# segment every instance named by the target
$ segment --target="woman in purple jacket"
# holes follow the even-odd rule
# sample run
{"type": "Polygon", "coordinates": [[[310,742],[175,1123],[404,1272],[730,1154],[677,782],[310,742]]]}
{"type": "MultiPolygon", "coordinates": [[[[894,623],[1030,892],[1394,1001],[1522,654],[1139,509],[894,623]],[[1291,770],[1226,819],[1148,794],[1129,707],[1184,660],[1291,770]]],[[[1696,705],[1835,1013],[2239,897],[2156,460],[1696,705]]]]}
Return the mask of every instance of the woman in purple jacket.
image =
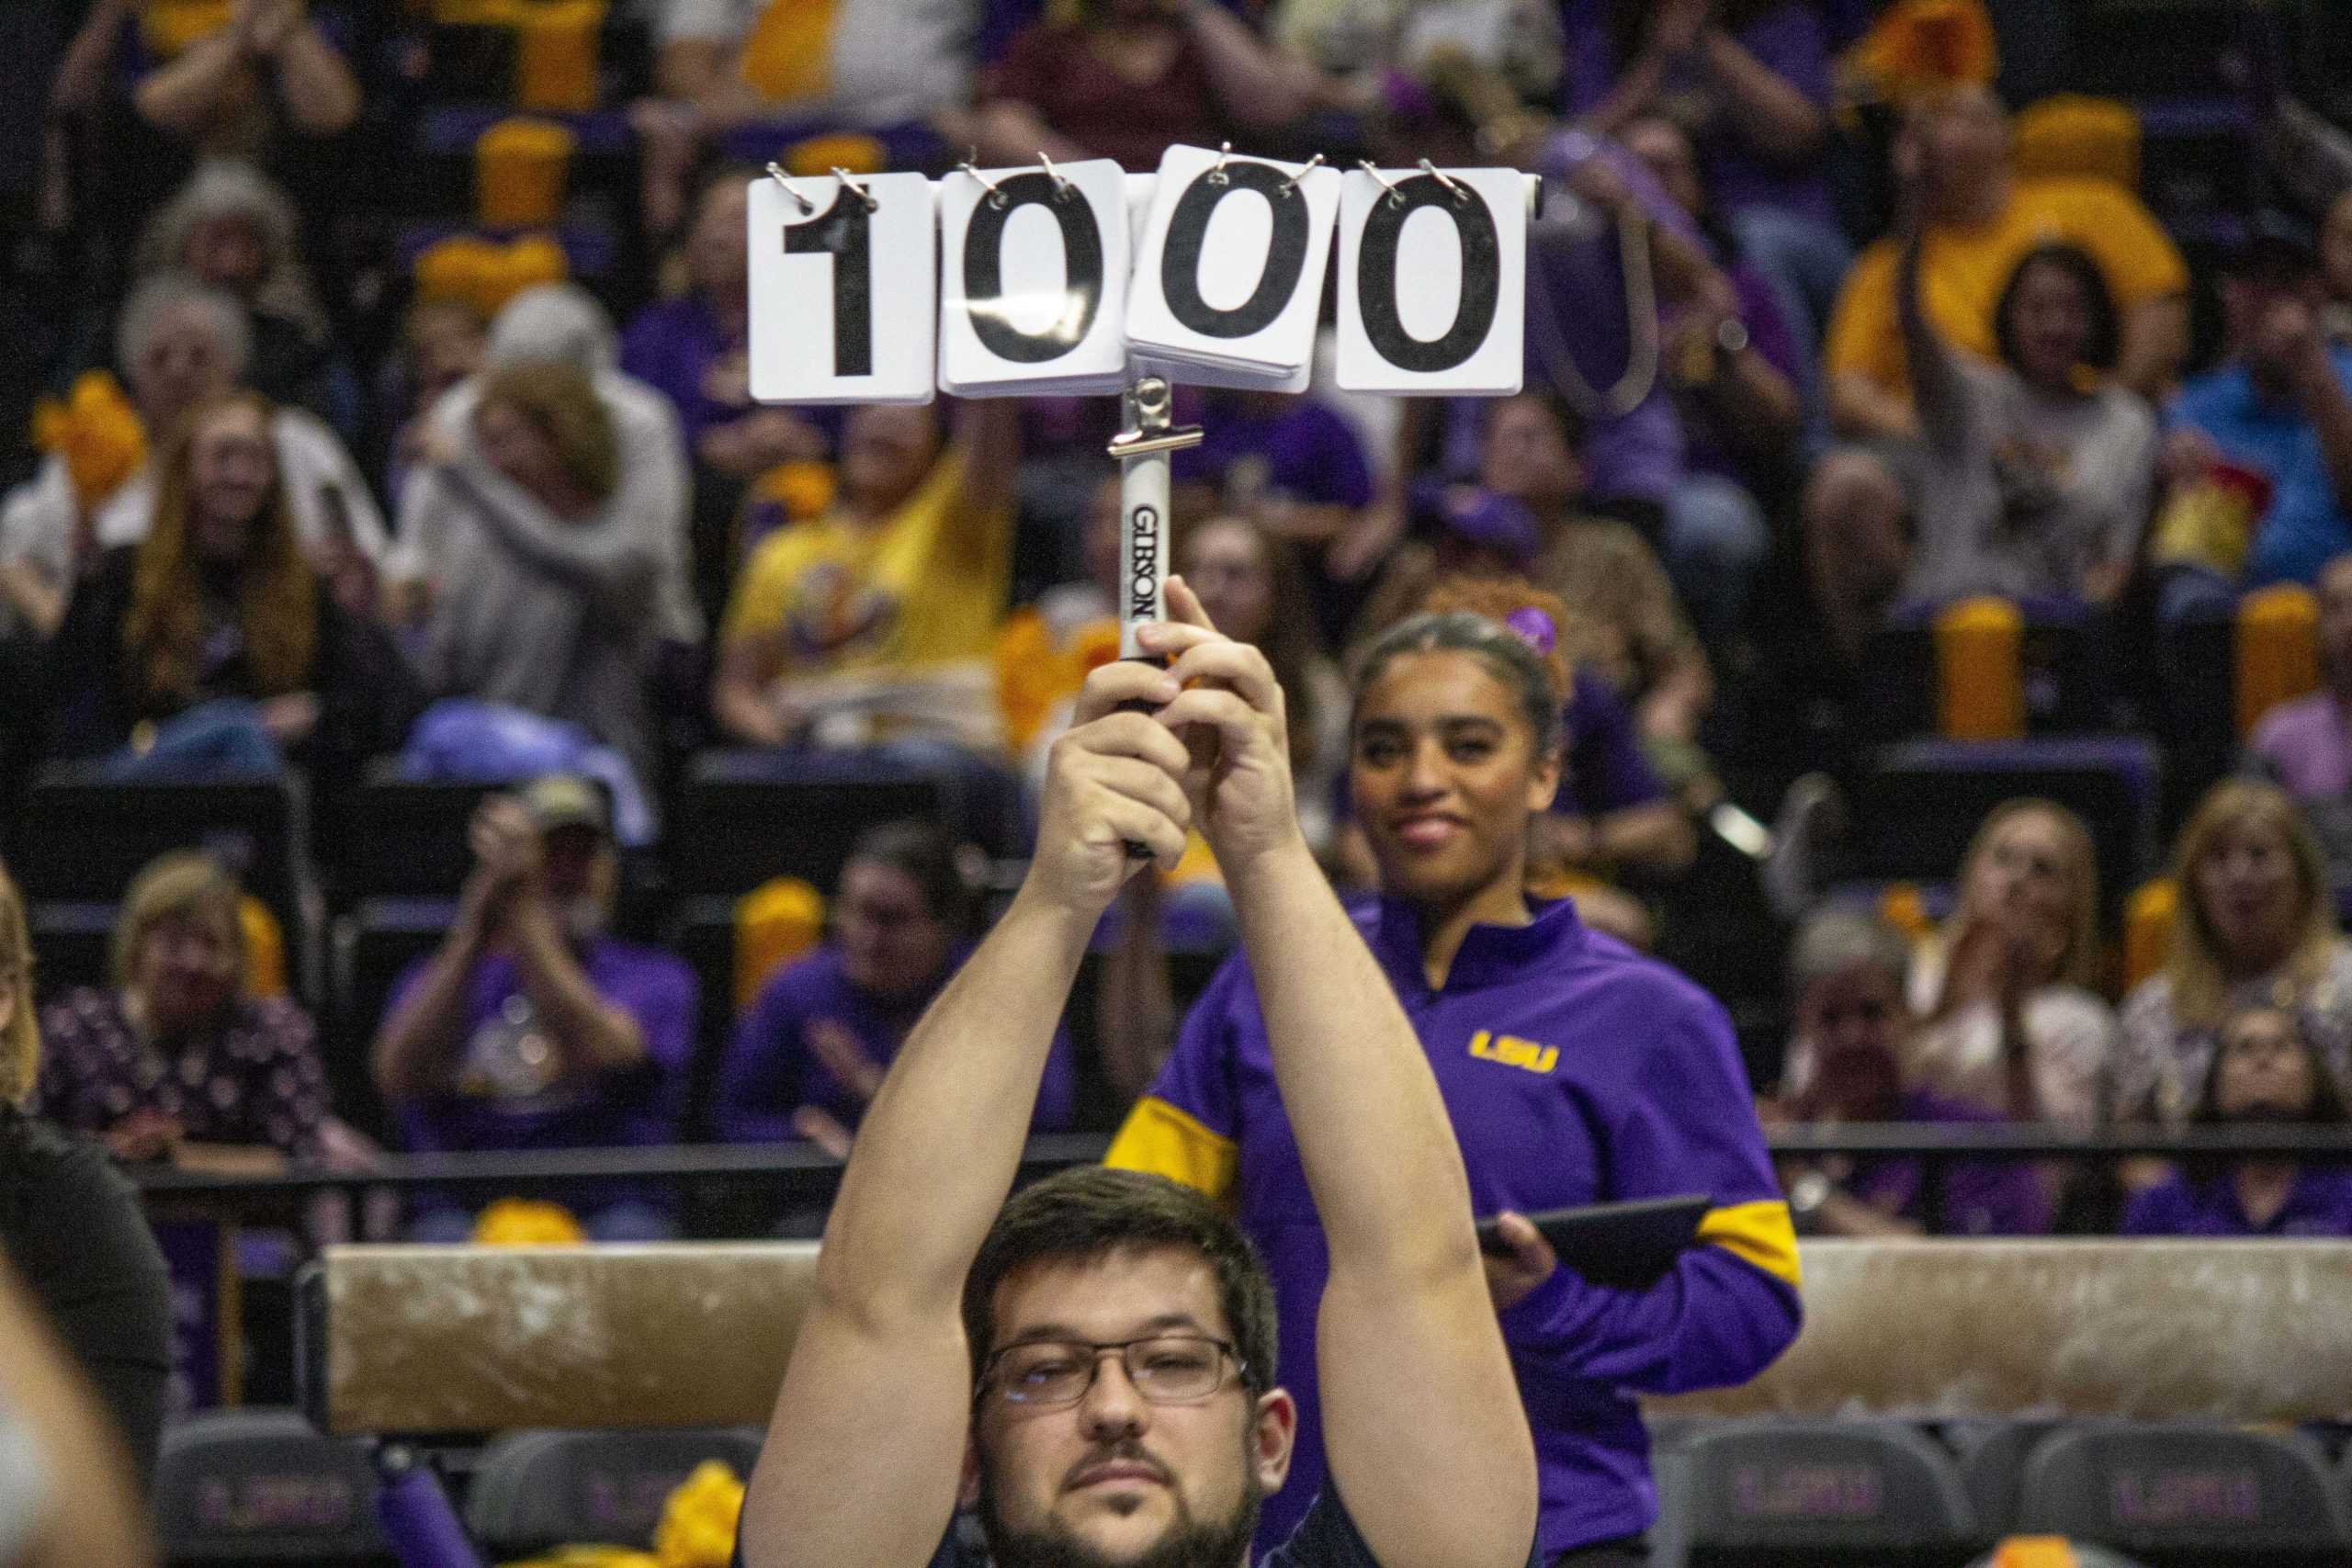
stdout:
{"type": "MultiPolygon", "coordinates": [[[[1377,638],[1358,665],[1349,773],[1355,811],[1380,869],[1381,896],[1355,917],[1419,1034],[1455,1127],[1478,1213],[1500,1215],[1510,1256],[1489,1259],[1490,1283],[1538,1448],[1543,1562],[1588,1568],[1642,1562],[1657,1504],[1636,1395],[1743,1382],[1785,1348],[1799,1324],[1794,1240],[1724,1010],[1688,980],[1584,924],[1570,899],[1539,900],[1526,894],[1528,829],[1559,785],[1566,672],[1548,618],[1523,608],[1502,623],[1465,611],[1416,615],[1377,638]],[[1523,1215],[1562,1207],[1692,1193],[1710,1201],[1696,1242],[1661,1279],[1639,1289],[1596,1283],[1561,1263],[1523,1215]]],[[[1171,1176],[1228,1202],[1268,1261],[1279,1302],[1281,1373],[1301,1407],[1292,1484],[1266,1503],[1259,1540],[1279,1541],[1323,1480],[1313,1337],[1328,1253],[1275,1086],[1264,1024],[1245,960],[1221,969],[1186,1019],[1166,1065],[1114,1143],[1108,1163],[1171,1176]]]]}

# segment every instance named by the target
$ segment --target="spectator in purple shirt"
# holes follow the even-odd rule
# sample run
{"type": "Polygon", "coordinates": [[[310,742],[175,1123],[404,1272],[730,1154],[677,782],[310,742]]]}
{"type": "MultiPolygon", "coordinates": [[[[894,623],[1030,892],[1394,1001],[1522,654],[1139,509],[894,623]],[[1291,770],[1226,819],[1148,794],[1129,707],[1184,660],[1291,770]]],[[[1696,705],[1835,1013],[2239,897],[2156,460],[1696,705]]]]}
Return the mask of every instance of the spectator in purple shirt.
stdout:
{"type": "Polygon", "coordinates": [[[1815,393],[1808,345],[1802,344],[1789,322],[1796,308],[1783,299],[1783,290],[1747,258],[1704,178],[1692,135],[1682,121],[1662,111],[1644,114],[1623,129],[1621,142],[1698,226],[1714,268],[1663,321],[1666,368],[1687,434],[1686,467],[1692,476],[1720,476],[1758,491],[1780,480],[1816,412],[1807,405],[1815,393]]]}
{"type": "MultiPolygon", "coordinates": [[[[722,1138],[737,1143],[806,1138],[845,1158],[854,1134],[905,1037],[973,949],[979,903],[960,844],[938,824],[906,821],[871,829],[858,839],[842,872],[830,937],[817,951],[775,973],[740,1022],[722,1070],[715,1121],[722,1138]]],[[[1057,1032],[1031,1122],[1035,1132],[1066,1130],[1074,1106],[1074,1061],[1068,1035],[1057,1032]]]]}
{"type": "MultiPolygon", "coordinates": [[[[520,795],[486,800],[471,826],[477,866],[462,892],[454,925],[438,950],[415,963],[401,979],[373,1046],[373,1073],[412,1149],[425,1151],[541,1149],[662,1144],[678,1136],[679,1092],[691,1047],[696,986],[691,972],[675,957],[606,935],[618,871],[603,798],[579,778],[558,774],[537,780],[520,795]]],[[[669,1233],[669,1219],[643,1199],[604,1190],[561,1195],[575,1205],[605,1205],[582,1216],[590,1235],[600,1239],[639,1239],[669,1233]]],[[[419,1222],[418,1233],[444,1240],[464,1235],[468,1222],[462,1214],[437,1212],[419,1222]]]]}
{"type": "Polygon", "coordinates": [[[2318,691],[2270,709],[2256,724],[2248,741],[2249,760],[2293,796],[2324,848],[2333,879],[2339,886],[2352,880],[2352,554],[2338,555],[2322,569],[2317,581],[2322,684],[2318,691]]]}
{"type": "Polygon", "coordinates": [[[748,257],[745,238],[749,183],[761,175],[753,169],[730,165],[711,175],[702,186],[681,251],[685,288],[673,296],[645,306],[630,321],[619,345],[620,368],[664,394],[676,412],[684,439],[697,465],[743,483],[782,461],[825,457],[828,444],[822,434],[790,410],[753,404],[748,388],[748,257]]]}
{"type": "MultiPolygon", "coordinates": [[[[1817,1122],[1990,1123],[2006,1120],[1998,1112],[1905,1085],[1913,1022],[1905,996],[1910,953],[1903,935],[1883,919],[1845,910],[1827,910],[1808,920],[1795,939],[1789,968],[1798,1030],[1785,1058],[1780,1093],[1758,1109],[1768,1125],[1817,1122]]],[[[1924,1231],[1923,1171],[1916,1159],[1837,1157],[1784,1165],[1781,1174],[1800,1234],[1880,1237],[1915,1236],[1924,1231]]],[[[2046,1176],[2026,1164],[1986,1162],[1946,1167],[1942,1229],[1959,1234],[2033,1235],[2049,1230],[2053,1207],[2046,1176]]]]}
{"type": "MultiPolygon", "coordinates": [[[[2352,1170],[2341,1166],[2302,1166],[2292,1160],[2250,1159],[2217,1169],[2185,1170],[2133,1199],[2121,1227],[2125,1235],[2222,1237],[2268,1236],[2352,1236],[2352,1170]]],[[[2230,1019],[2208,1076],[2203,1100],[2192,1122],[2209,1125],[2343,1125],[2347,1119],[2342,1090],[2312,1045],[2306,1021],[2297,1010],[2264,1005],[2243,1010],[2230,1019]]]]}
{"type": "Polygon", "coordinates": [[[1699,150],[1708,179],[1746,254],[1792,299],[1804,314],[1793,325],[1808,350],[1816,344],[1852,254],[1836,221],[1823,155],[1830,132],[1832,29],[1816,6],[1803,0],[1564,0],[1566,43],[1564,108],[1595,134],[1616,135],[1632,120],[1670,102],[1697,120],[1699,150]]]}
{"type": "Polygon", "coordinates": [[[1205,491],[1199,505],[1178,507],[1199,516],[1229,512],[1255,518],[1274,535],[1291,541],[1306,571],[1309,600],[1325,643],[1336,645],[1363,602],[1364,583],[1345,581],[1329,558],[1345,553],[1345,543],[1360,525],[1375,490],[1368,456],[1352,427],[1329,407],[1307,396],[1262,391],[1214,392],[1188,412],[1183,404],[1193,400],[1180,394],[1178,422],[1200,423],[1205,432],[1201,446],[1177,454],[1172,460],[1175,481],[1205,491]]]}

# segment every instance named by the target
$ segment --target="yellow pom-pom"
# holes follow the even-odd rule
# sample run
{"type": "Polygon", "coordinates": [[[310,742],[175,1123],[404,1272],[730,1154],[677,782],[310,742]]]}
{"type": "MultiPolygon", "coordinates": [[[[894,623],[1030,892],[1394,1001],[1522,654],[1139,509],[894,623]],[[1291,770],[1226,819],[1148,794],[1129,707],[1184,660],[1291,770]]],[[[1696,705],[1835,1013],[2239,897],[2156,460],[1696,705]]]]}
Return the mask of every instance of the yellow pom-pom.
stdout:
{"type": "Polygon", "coordinates": [[[840,166],[854,175],[877,174],[888,169],[888,151],[880,141],[862,132],[834,132],[805,138],[788,146],[780,161],[789,174],[814,177],[840,166]]]}
{"type": "Polygon", "coordinates": [[[997,696],[1009,746],[1016,752],[1026,749],[1062,690],[1061,670],[1045,617],[1034,608],[1024,608],[1012,613],[1000,629],[994,650],[997,696]]]}
{"type": "Polygon", "coordinates": [[[586,1236],[577,1219],[563,1206],[550,1201],[508,1198],[492,1203],[478,1215],[471,1239],[475,1244],[488,1246],[522,1246],[578,1244],[586,1236]]]}
{"type": "Polygon", "coordinates": [[[778,875],[737,900],[734,912],[734,996],[738,1012],[747,1011],[774,971],[813,949],[823,936],[824,898],[812,885],[797,878],[778,875]]]}
{"type": "Polygon", "coordinates": [[[1080,682],[1087,673],[1119,658],[1120,629],[1117,621],[1107,617],[1088,623],[1073,637],[1073,648],[1080,682]]]}
{"type": "Polygon", "coordinates": [[[831,463],[819,459],[791,459],[774,467],[762,475],[757,487],[758,499],[776,501],[791,522],[801,522],[821,515],[832,503],[837,489],[836,471],[831,463]]]}
{"type": "Polygon", "coordinates": [[[526,235],[504,245],[473,235],[457,235],[435,243],[418,255],[412,270],[419,299],[450,299],[467,303],[486,319],[493,316],[515,294],[538,284],[562,281],[568,275],[568,262],[560,245],[545,235],[526,235]]]}
{"type": "Polygon", "coordinates": [[[1901,103],[1961,85],[1990,83],[1997,70],[1997,50],[1990,18],[1982,0],[1898,0],[1847,55],[1848,71],[1886,99],[1901,103]]]}
{"type": "Polygon", "coordinates": [[[669,1497],[655,1535],[655,1554],[661,1568],[727,1568],[731,1559],[746,1487],[729,1466],[718,1461],[706,1461],[669,1497]]]}
{"type": "Polygon", "coordinates": [[[79,377],[63,402],[45,397],[36,407],[32,424],[36,446],[62,457],[79,505],[86,512],[113,493],[146,459],[145,434],[134,407],[109,372],[95,369],[79,377]]]}
{"type": "Polygon", "coordinates": [[[140,10],[140,32],[146,51],[159,59],[170,59],[230,24],[233,9],[232,0],[149,0],[140,10]]]}
{"type": "Polygon", "coordinates": [[[491,228],[527,228],[554,222],[561,212],[577,141],[574,133],[560,122],[514,116],[492,126],[481,134],[475,146],[477,220],[491,228]]]}

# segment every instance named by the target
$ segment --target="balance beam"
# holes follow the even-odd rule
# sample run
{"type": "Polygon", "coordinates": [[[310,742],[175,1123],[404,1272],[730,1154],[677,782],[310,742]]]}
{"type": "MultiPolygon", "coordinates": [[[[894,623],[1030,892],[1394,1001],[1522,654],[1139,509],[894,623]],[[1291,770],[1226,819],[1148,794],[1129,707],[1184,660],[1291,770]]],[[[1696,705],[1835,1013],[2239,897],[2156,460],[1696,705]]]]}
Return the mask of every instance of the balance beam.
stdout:
{"type": "MultiPolygon", "coordinates": [[[[1805,1327],[1786,1356],[1747,1386],[1650,1402],[1657,1415],[2201,1416],[2257,1422],[2345,1418],[2352,1402],[2352,1247],[2339,1242],[2030,1241],[1807,1242],[1802,1246],[1805,1327]]],[[[762,1425],[766,1422],[813,1280],[813,1243],[537,1247],[358,1247],[330,1248],[303,1282],[301,1349],[306,1404],[322,1429],[339,1435],[485,1432],[510,1428],[762,1425]]]]}

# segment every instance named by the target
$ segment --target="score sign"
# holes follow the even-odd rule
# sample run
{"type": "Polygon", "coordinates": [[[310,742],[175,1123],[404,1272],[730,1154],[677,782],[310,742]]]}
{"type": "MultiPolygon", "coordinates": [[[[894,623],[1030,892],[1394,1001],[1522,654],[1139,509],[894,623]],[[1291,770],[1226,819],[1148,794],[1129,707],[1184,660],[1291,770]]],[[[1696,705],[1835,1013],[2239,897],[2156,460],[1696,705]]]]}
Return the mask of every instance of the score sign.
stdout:
{"type": "Polygon", "coordinates": [[[1006,396],[1110,391],[1145,372],[1195,384],[1304,389],[1334,232],[1340,251],[1339,384],[1351,390],[1430,395],[1510,395],[1521,386],[1529,176],[1509,169],[1339,172],[1174,146],[1153,176],[1127,176],[1107,159],[1030,171],[958,171],[935,183],[917,175],[757,182],[750,195],[752,394],[768,403],[928,401],[933,383],[956,395],[1006,396]]]}

